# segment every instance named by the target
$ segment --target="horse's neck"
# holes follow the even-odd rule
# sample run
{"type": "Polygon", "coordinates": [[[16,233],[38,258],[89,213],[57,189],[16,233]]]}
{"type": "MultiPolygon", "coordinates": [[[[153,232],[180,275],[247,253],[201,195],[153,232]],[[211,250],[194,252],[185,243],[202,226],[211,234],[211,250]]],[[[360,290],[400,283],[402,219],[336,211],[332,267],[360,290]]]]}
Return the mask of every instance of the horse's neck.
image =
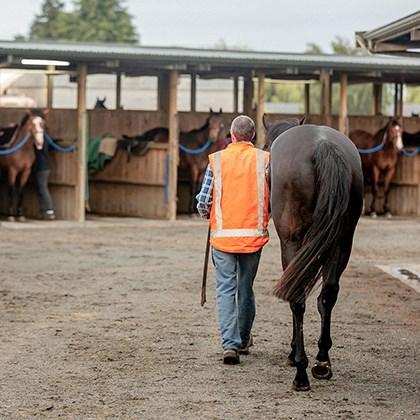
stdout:
{"type": "Polygon", "coordinates": [[[180,138],[181,142],[184,141],[189,141],[187,140],[193,141],[195,145],[203,146],[208,141],[209,135],[209,129],[208,124],[205,124],[204,126],[199,129],[195,129],[188,132],[181,132],[180,138]]]}

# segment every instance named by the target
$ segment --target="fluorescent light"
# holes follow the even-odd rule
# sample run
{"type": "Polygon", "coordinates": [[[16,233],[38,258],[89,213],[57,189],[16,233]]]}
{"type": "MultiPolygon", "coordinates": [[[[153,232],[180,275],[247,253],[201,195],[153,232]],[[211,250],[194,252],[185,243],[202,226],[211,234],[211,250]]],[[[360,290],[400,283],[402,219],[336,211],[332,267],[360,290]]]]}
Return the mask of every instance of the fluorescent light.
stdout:
{"type": "Polygon", "coordinates": [[[66,61],[52,60],[32,59],[22,59],[20,64],[27,65],[37,65],[46,66],[50,65],[55,66],[69,66],[71,62],[66,61]]]}

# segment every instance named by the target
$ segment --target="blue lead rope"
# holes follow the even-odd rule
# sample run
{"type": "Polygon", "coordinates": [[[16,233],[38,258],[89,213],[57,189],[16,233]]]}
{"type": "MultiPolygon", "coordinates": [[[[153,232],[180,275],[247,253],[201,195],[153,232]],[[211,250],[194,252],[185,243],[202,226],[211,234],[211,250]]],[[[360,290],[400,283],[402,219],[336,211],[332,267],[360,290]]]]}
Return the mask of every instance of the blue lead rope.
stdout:
{"type": "Polygon", "coordinates": [[[412,151],[404,150],[406,149],[401,149],[401,153],[406,157],[414,157],[418,154],[420,153],[420,147],[418,147],[414,150],[412,151]]]}
{"type": "Polygon", "coordinates": [[[206,143],[201,147],[197,149],[191,149],[186,147],[181,144],[179,144],[179,149],[183,152],[187,154],[200,154],[207,150],[210,146],[212,142],[209,138],[206,143]]]}
{"type": "Polygon", "coordinates": [[[16,152],[22,148],[28,141],[31,135],[29,132],[20,142],[13,147],[8,149],[0,150],[0,155],[7,155],[12,154],[16,152]]]}
{"type": "Polygon", "coordinates": [[[62,153],[73,152],[75,149],[75,145],[73,145],[66,147],[62,147],[55,143],[53,139],[45,132],[44,135],[45,139],[50,146],[57,151],[62,153]]]}
{"type": "Polygon", "coordinates": [[[360,154],[365,154],[374,153],[379,151],[383,149],[384,145],[384,143],[382,143],[374,147],[367,149],[357,149],[360,154]]]}

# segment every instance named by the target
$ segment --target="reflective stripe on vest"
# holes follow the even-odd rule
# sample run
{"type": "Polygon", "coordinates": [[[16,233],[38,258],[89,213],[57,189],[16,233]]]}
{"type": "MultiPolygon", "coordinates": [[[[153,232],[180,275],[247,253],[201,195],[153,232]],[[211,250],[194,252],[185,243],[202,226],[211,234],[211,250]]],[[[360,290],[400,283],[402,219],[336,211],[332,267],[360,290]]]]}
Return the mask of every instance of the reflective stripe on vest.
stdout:
{"type": "Polygon", "coordinates": [[[211,232],[211,237],[217,238],[230,237],[263,237],[268,236],[268,230],[264,228],[264,216],[265,194],[265,152],[259,149],[255,149],[256,155],[257,180],[258,198],[258,224],[257,229],[242,228],[232,229],[223,229],[223,217],[221,208],[222,190],[221,152],[215,152],[214,158],[215,199],[214,203],[215,209],[216,229],[211,232]]]}

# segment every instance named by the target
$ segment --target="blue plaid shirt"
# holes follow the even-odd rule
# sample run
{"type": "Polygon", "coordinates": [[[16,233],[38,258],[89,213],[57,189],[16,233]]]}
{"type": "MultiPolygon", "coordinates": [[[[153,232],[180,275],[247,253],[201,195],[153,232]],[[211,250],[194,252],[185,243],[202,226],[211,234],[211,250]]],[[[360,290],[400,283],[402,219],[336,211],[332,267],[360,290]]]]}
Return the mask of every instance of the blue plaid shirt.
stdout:
{"type": "Polygon", "coordinates": [[[213,200],[213,194],[214,176],[209,164],[205,173],[201,189],[199,193],[196,197],[197,201],[197,209],[201,217],[205,219],[210,219],[210,213],[213,200]]]}

